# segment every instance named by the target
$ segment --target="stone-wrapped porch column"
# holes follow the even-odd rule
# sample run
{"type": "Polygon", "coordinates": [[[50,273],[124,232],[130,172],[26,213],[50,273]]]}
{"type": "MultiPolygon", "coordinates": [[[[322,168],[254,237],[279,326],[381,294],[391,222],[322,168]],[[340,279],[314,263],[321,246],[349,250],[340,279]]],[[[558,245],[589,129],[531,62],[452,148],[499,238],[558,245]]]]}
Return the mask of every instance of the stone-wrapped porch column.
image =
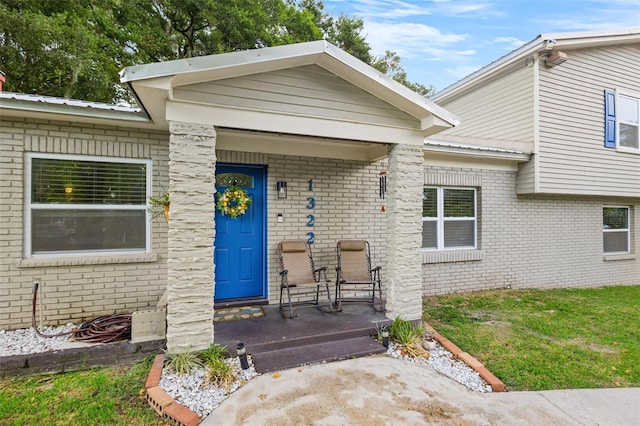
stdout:
{"type": "Polygon", "coordinates": [[[389,201],[387,215],[386,271],[382,273],[387,287],[387,317],[392,319],[398,316],[406,320],[419,320],[422,315],[422,264],[421,257],[422,233],[423,155],[422,146],[394,145],[390,147],[388,159],[389,175],[388,191],[389,201]]]}
{"type": "Polygon", "coordinates": [[[213,242],[215,234],[214,223],[214,194],[216,130],[212,125],[198,124],[170,121],[169,168],[170,215],[168,239],[167,321],[167,348],[169,352],[179,352],[186,349],[197,350],[206,348],[213,340],[213,299],[214,285],[213,242]]]}

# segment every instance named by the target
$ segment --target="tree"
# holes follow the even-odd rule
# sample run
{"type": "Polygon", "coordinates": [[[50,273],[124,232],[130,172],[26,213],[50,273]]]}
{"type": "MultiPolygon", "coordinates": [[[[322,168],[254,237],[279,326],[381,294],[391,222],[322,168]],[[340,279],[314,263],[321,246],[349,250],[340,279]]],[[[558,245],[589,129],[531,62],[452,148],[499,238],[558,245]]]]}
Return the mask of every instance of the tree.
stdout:
{"type": "Polygon", "coordinates": [[[130,95],[117,84],[120,70],[125,66],[316,40],[325,39],[411,88],[428,91],[424,86],[408,82],[398,56],[391,51],[383,58],[373,57],[363,32],[363,20],[342,14],[336,18],[326,14],[323,2],[315,0],[37,0],[0,0],[0,62],[6,75],[5,90],[106,102],[131,102],[130,95]]]}
{"type": "Polygon", "coordinates": [[[22,0],[5,0],[0,5],[0,60],[7,79],[7,90],[65,97],[86,98],[87,93],[92,100],[113,101],[116,94],[115,84],[119,69],[132,63],[113,37],[101,30],[110,27],[110,22],[104,22],[105,15],[99,10],[94,10],[87,1],[62,0],[52,2],[45,0],[32,1],[22,0]]]}
{"type": "Polygon", "coordinates": [[[435,91],[434,87],[432,86],[427,87],[418,83],[413,83],[408,80],[407,75],[405,71],[400,64],[400,57],[394,52],[390,51],[386,51],[384,57],[378,57],[373,60],[371,65],[378,70],[383,73],[416,92],[426,97],[432,95],[435,91]]]}

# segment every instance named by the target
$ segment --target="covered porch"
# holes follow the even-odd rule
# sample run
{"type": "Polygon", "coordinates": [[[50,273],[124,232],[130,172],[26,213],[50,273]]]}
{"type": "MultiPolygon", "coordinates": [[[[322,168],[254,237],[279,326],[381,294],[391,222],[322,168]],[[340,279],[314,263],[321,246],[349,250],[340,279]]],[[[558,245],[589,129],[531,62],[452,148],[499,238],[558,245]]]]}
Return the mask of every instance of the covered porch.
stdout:
{"type": "MultiPolygon", "coordinates": [[[[279,286],[277,243],[287,239],[304,239],[311,242],[320,262],[335,271],[335,243],[342,238],[359,238],[372,241],[374,260],[383,267],[383,289],[388,318],[401,317],[412,320],[421,318],[421,213],[424,137],[457,124],[456,118],[432,103],[328,43],[321,41],[126,68],[121,81],[129,83],[152,120],[170,131],[168,172],[171,215],[168,232],[167,345],[170,351],[205,348],[210,342],[230,339],[220,335],[226,326],[213,322],[213,303],[222,281],[219,267],[221,230],[214,197],[220,165],[261,167],[265,184],[253,192],[252,219],[262,219],[261,253],[237,265],[242,272],[250,262],[264,279],[261,301],[276,305],[279,286]],[[383,171],[389,179],[384,200],[379,196],[378,178],[383,171]],[[282,200],[276,196],[276,182],[287,181],[288,197],[282,200]]],[[[299,327],[302,334],[312,329],[297,317],[282,327],[299,327]]],[[[327,318],[307,319],[321,328],[327,327],[327,318]]],[[[254,326],[264,332],[267,321],[254,326]]]]}

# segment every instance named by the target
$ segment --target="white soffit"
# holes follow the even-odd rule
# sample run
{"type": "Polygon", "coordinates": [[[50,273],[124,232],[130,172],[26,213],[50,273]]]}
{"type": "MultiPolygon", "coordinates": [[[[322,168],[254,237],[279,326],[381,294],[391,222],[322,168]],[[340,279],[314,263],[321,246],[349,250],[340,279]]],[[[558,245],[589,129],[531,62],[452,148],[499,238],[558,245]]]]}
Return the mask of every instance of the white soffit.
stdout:
{"type": "Polygon", "coordinates": [[[208,81],[212,81],[315,64],[414,117],[420,122],[424,137],[459,124],[458,118],[444,109],[338,48],[323,40],[311,42],[257,49],[129,67],[121,71],[121,82],[129,84],[145,109],[156,123],[162,126],[167,127],[164,106],[166,101],[172,99],[172,92],[175,87],[208,81]]]}
{"type": "Polygon", "coordinates": [[[371,162],[381,160],[387,156],[387,144],[369,143],[358,141],[300,136],[296,135],[276,133],[247,131],[224,128],[219,128],[217,134],[216,149],[225,150],[312,157],[371,162]]]}

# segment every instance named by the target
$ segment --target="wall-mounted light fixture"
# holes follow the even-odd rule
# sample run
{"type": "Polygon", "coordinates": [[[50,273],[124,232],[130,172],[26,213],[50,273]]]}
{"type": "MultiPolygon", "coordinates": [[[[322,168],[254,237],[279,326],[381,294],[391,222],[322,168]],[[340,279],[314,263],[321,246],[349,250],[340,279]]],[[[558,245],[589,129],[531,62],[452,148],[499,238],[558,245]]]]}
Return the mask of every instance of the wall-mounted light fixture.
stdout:
{"type": "Polygon", "coordinates": [[[556,52],[552,52],[545,60],[545,65],[548,67],[554,67],[563,63],[568,60],[568,58],[567,54],[563,52],[558,51],[556,52]]]}
{"type": "Polygon", "coordinates": [[[284,181],[278,181],[276,185],[277,193],[277,198],[280,199],[286,199],[287,197],[287,183],[284,181]]]}

